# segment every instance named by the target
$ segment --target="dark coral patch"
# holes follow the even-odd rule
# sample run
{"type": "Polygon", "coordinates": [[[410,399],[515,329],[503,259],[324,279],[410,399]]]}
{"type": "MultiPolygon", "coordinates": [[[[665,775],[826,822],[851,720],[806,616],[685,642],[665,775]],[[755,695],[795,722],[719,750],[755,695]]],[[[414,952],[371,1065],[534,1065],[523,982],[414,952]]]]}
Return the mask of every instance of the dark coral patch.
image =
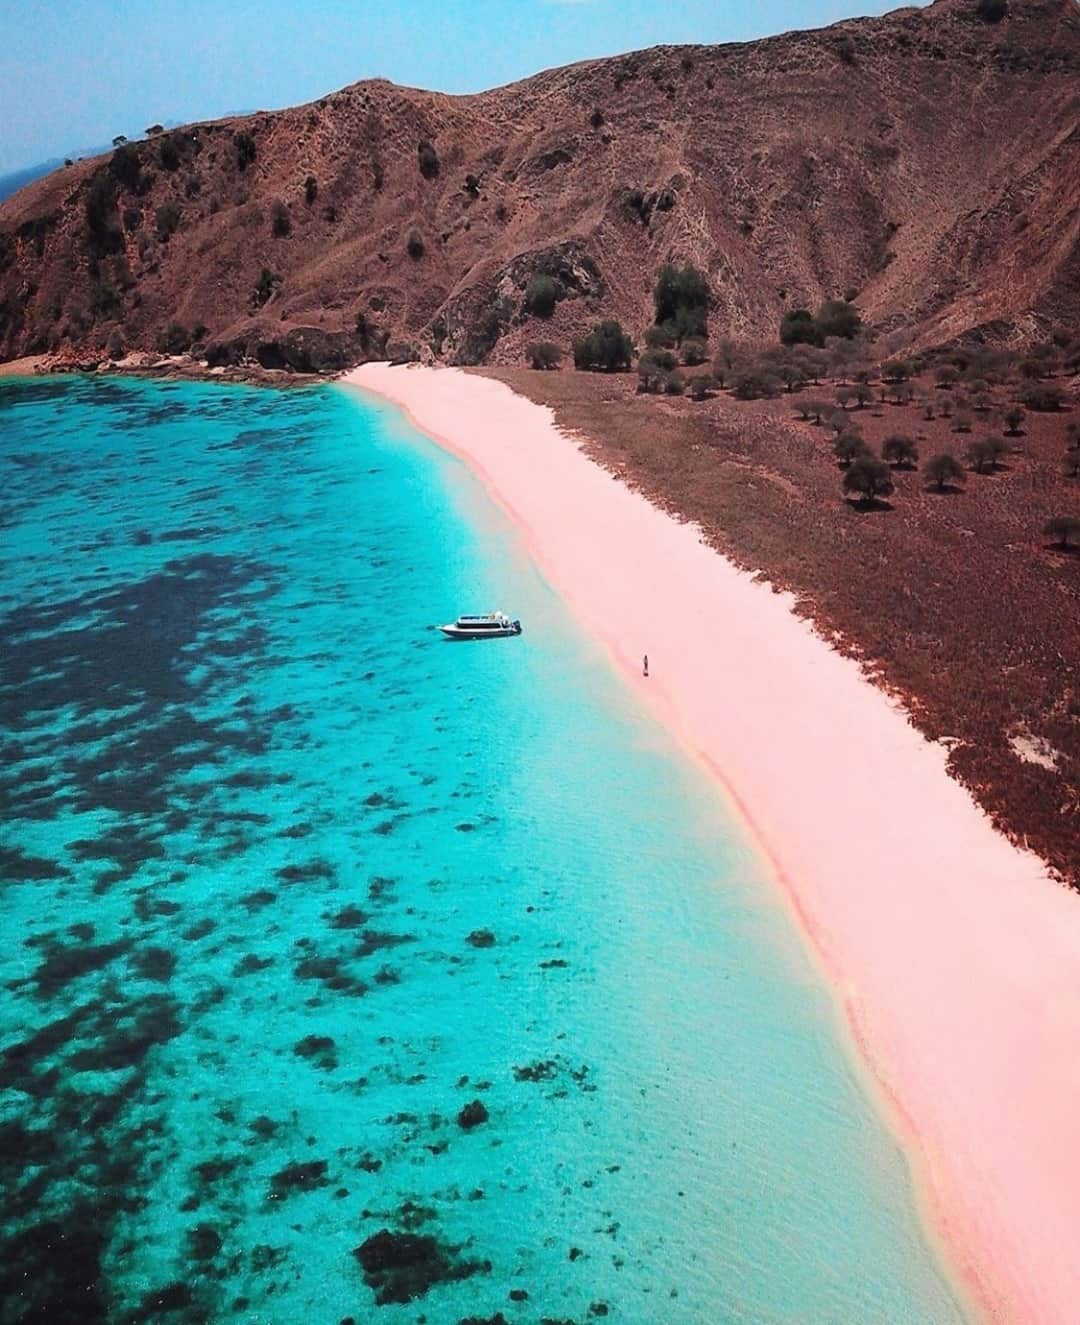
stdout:
{"type": "Polygon", "coordinates": [[[365,1281],[374,1291],[376,1304],[405,1303],[424,1296],[435,1284],[466,1279],[478,1273],[489,1273],[491,1268],[490,1261],[468,1260],[455,1260],[456,1249],[442,1246],[433,1236],[384,1229],[365,1240],[353,1253],[361,1265],[365,1281]]]}
{"type": "Polygon", "coordinates": [[[328,1185],[326,1175],[328,1166],[325,1161],[292,1162],[272,1176],[270,1188],[270,1199],[277,1200],[284,1199],[299,1192],[309,1192],[328,1185]]]}

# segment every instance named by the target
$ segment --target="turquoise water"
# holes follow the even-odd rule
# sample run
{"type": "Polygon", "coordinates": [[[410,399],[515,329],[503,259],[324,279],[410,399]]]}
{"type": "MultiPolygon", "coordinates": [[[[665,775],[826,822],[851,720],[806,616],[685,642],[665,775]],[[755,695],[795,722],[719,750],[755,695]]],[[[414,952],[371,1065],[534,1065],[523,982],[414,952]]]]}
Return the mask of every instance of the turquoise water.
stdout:
{"type": "Polygon", "coordinates": [[[707,781],[635,707],[468,473],[384,407],[328,386],[286,393],[199,384],[45,380],[0,386],[2,933],[0,956],[0,1321],[98,1322],[593,1322],[956,1322],[962,1315],[921,1235],[905,1164],[844,1059],[832,1008],[753,853],[707,781]],[[492,605],[524,618],[523,638],[479,645],[443,643],[429,624],[492,605]]]}

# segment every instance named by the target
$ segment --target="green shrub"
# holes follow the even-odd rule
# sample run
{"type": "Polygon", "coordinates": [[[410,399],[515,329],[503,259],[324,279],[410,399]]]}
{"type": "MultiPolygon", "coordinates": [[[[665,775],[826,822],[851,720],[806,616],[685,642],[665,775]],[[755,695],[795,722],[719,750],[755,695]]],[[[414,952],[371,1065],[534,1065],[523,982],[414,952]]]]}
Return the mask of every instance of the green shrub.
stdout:
{"type": "Polygon", "coordinates": [[[283,280],[281,275],[271,271],[268,267],[263,267],[256,285],[254,293],[254,302],[257,308],[265,305],[268,301],[282,286],[283,280]]]}
{"type": "Polygon", "coordinates": [[[530,365],[534,369],[548,371],[556,369],[560,364],[562,357],[562,351],[553,343],[548,341],[531,343],[526,348],[526,355],[530,365]]]}
{"type": "Polygon", "coordinates": [[[1054,538],[1056,546],[1062,549],[1066,549],[1071,545],[1080,545],[1080,517],[1067,515],[1050,518],[1043,527],[1043,535],[1054,538]]]}
{"type": "Polygon", "coordinates": [[[143,182],[141,158],[138,151],[134,146],[125,143],[115,150],[109,162],[109,170],[120,186],[129,191],[136,192],[140,190],[143,182]]]}
{"type": "Polygon", "coordinates": [[[976,14],[983,22],[996,23],[1005,17],[1008,11],[1008,5],[1007,0],[976,0],[975,7],[976,14]]]}
{"type": "Polygon", "coordinates": [[[182,216],[181,210],[175,202],[166,202],[157,207],[155,213],[155,228],[158,239],[163,242],[167,242],[171,236],[179,227],[182,216]]]}
{"type": "Polygon", "coordinates": [[[962,485],[966,480],[966,475],[962,466],[956,458],[948,453],[941,453],[931,458],[923,467],[923,473],[927,480],[933,484],[939,492],[943,492],[947,484],[956,483],[962,485]]]}
{"type": "Polygon", "coordinates": [[[170,135],[161,139],[158,146],[157,155],[157,160],[160,167],[169,172],[175,171],[181,163],[181,156],[174,136],[170,135]]]}
{"type": "Polygon", "coordinates": [[[607,319],[596,324],[587,336],[576,338],[573,343],[574,362],[577,369],[609,372],[625,370],[629,367],[634,351],[632,339],[623,331],[620,323],[614,319],[607,319]]]}
{"type": "Polygon", "coordinates": [[[759,369],[750,369],[736,374],[733,380],[733,393],[739,400],[749,400],[774,397],[780,393],[781,384],[778,378],[767,372],[759,369]]]}
{"type": "Polygon", "coordinates": [[[1024,387],[1020,393],[1020,401],[1027,409],[1037,412],[1055,412],[1060,409],[1065,396],[1059,387],[1053,385],[1039,382],[1034,382],[1024,387]]]}
{"type": "Polygon", "coordinates": [[[525,294],[525,308],[530,314],[545,318],[552,316],[559,293],[559,287],[551,276],[541,273],[537,273],[532,276],[525,294]]]}
{"type": "Polygon", "coordinates": [[[274,237],[287,237],[291,231],[291,218],[286,204],[280,199],[273,202],[270,209],[272,233],[274,237]]]}
{"type": "Polygon", "coordinates": [[[862,325],[860,316],[854,305],[843,300],[830,300],[823,303],[815,320],[819,334],[823,339],[831,337],[847,339],[852,339],[859,334],[862,325]]]}
{"type": "Polygon", "coordinates": [[[884,462],[871,455],[861,455],[853,461],[843,476],[842,487],[845,494],[858,494],[862,503],[873,504],[880,498],[889,496],[894,490],[894,483],[890,469],[884,462]]]}
{"type": "Polygon", "coordinates": [[[884,460],[898,468],[910,469],[915,468],[918,461],[918,448],[914,439],[904,435],[892,435],[885,439],[882,446],[882,456],[884,460]]]}
{"type": "Polygon", "coordinates": [[[797,308],[785,314],[782,319],[779,333],[781,342],[786,345],[803,344],[818,346],[823,345],[823,339],[812,314],[806,308],[797,308]]]}
{"type": "Polygon", "coordinates": [[[703,337],[691,336],[683,340],[681,347],[682,362],[689,366],[695,366],[704,363],[708,357],[707,344],[703,337]]]}
{"type": "Polygon", "coordinates": [[[158,331],[156,338],[156,344],[159,352],[169,354],[179,354],[185,352],[191,344],[191,335],[183,325],[174,321],[158,331]]]}
{"type": "Polygon", "coordinates": [[[433,145],[425,140],[418,143],[418,162],[421,175],[426,179],[434,179],[439,173],[440,167],[439,158],[433,145]]]}
{"type": "Polygon", "coordinates": [[[707,324],[709,289],[705,275],[688,262],[681,270],[668,263],[660,270],[654,290],[655,324],[662,327],[671,326],[677,343],[691,337],[707,340],[707,324]]]}
{"type": "Polygon", "coordinates": [[[236,152],[238,168],[242,171],[255,161],[257,153],[255,140],[248,131],[240,131],[234,135],[234,144],[236,152]]]}
{"type": "Polygon", "coordinates": [[[870,455],[869,449],[865,441],[860,434],[854,431],[840,432],[834,443],[833,450],[839,464],[843,467],[851,466],[857,459],[870,455]]]}

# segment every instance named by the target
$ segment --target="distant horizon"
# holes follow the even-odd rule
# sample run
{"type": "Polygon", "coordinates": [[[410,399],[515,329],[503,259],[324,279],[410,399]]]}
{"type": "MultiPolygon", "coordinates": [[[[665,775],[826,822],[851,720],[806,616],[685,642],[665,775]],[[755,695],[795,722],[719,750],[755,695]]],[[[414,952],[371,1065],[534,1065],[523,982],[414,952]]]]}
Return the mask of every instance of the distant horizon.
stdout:
{"type": "Polygon", "coordinates": [[[85,144],[109,144],[117,134],[136,139],[153,123],[183,124],[253,113],[302,104],[371,77],[455,96],[477,93],[562,66],[660,45],[708,45],[756,40],[793,30],[818,28],[849,18],[876,16],[899,7],[892,0],[777,0],[723,9],[710,0],[686,0],[677,13],[660,12],[650,0],[448,0],[433,18],[420,0],[400,0],[391,6],[328,0],[299,13],[289,0],[192,0],[181,26],[133,0],[57,0],[28,19],[10,3],[0,5],[0,79],[7,90],[0,176],[92,152],[85,144]]]}

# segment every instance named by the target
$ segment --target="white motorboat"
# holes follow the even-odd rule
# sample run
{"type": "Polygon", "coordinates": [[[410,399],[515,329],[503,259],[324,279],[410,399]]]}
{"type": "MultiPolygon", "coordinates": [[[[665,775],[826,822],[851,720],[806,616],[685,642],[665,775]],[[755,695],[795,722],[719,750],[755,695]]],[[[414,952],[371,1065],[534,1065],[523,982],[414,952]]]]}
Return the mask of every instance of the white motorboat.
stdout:
{"type": "Polygon", "coordinates": [[[519,620],[512,619],[502,611],[481,615],[460,615],[455,623],[438,626],[438,629],[448,638],[456,640],[473,640],[521,635],[522,627],[519,620]]]}

